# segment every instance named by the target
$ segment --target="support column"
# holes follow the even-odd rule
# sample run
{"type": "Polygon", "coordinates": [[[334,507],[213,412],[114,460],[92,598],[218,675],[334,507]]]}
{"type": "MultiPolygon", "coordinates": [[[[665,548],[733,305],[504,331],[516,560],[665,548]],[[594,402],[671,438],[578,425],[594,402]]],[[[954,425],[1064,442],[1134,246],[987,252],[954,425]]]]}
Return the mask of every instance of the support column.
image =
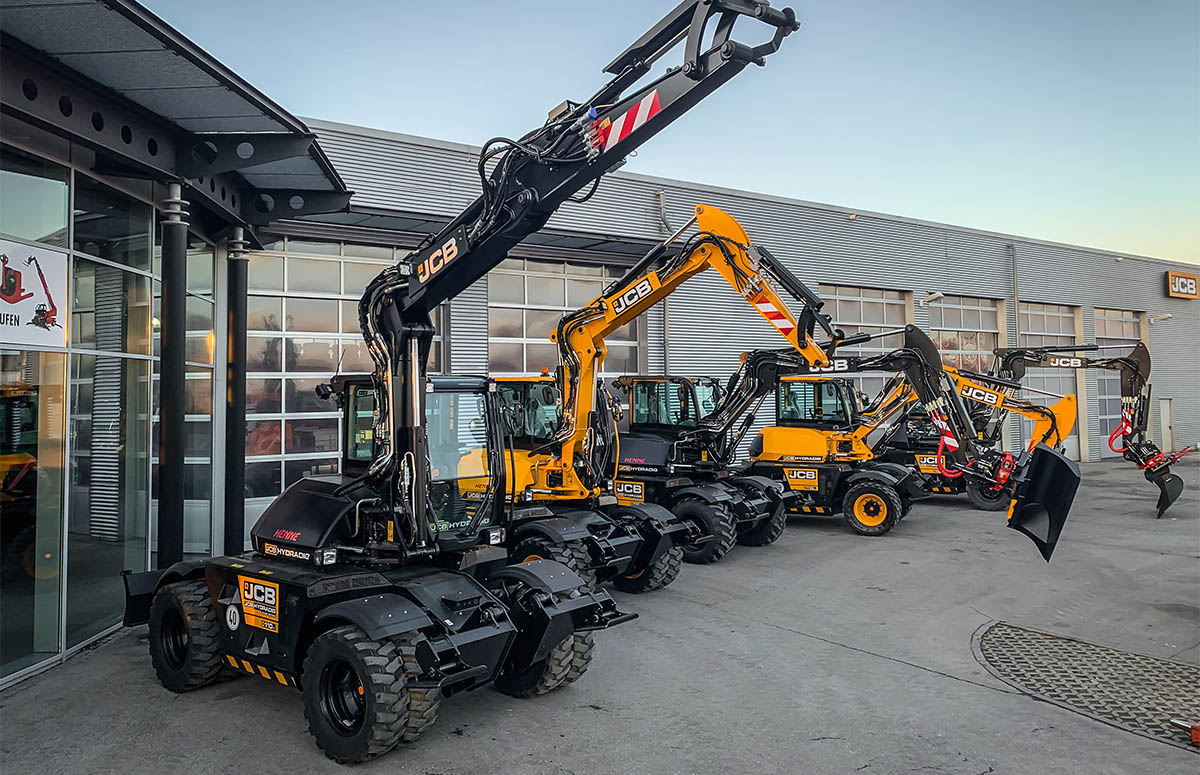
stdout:
{"type": "Polygon", "coordinates": [[[245,255],[248,247],[242,227],[235,227],[227,245],[227,291],[228,327],[225,433],[225,455],[224,553],[230,555],[244,552],[245,460],[247,284],[248,261],[245,255]]]}
{"type": "Polygon", "coordinates": [[[157,546],[157,566],[164,569],[183,558],[184,506],[184,424],[186,397],[186,291],[187,211],[179,183],[170,183],[162,211],[161,338],[161,357],[159,387],[159,456],[157,546]]]}

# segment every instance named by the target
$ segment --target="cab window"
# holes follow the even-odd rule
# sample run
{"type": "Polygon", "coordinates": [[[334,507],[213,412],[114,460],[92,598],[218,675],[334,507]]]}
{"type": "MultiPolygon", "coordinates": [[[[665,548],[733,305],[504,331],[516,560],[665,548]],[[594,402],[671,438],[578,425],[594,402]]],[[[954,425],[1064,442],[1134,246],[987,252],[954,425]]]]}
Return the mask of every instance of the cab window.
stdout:
{"type": "Polygon", "coordinates": [[[559,423],[559,391],[556,385],[548,382],[500,382],[498,387],[502,405],[516,411],[516,416],[520,421],[521,429],[514,437],[514,442],[518,447],[531,443],[542,443],[552,440],[559,423]]]}
{"type": "Polygon", "coordinates": [[[374,390],[369,386],[355,386],[350,387],[348,400],[345,409],[347,418],[346,459],[350,461],[369,462],[373,459],[374,437],[374,427],[376,419],[376,407],[374,390]]]}
{"type": "Polygon", "coordinates": [[[716,384],[709,381],[697,381],[694,386],[699,412],[699,417],[704,418],[711,414],[716,408],[718,396],[718,390],[716,384]]]}
{"type": "Polygon", "coordinates": [[[630,398],[631,424],[663,425],[695,427],[697,423],[695,396],[690,384],[668,381],[640,381],[634,383],[630,398]]]}
{"type": "Polygon", "coordinates": [[[850,423],[850,413],[842,390],[834,382],[784,382],[777,392],[777,416],[781,422],[814,423],[843,425],[850,423]]]}

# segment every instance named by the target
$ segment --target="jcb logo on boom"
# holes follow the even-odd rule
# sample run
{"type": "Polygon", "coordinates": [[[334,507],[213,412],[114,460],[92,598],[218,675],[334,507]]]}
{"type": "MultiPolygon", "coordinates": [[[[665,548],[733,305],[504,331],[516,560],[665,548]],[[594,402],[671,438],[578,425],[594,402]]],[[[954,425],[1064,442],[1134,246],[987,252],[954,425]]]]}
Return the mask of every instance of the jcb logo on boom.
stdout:
{"type": "Polygon", "coordinates": [[[649,279],[643,279],[637,283],[634,287],[624,292],[612,302],[612,309],[615,314],[620,314],[644,297],[653,292],[654,288],[649,279]]]}
{"type": "Polygon", "coordinates": [[[995,406],[999,404],[1000,398],[999,394],[968,384],[964,384],[961,388],[959,392],[962,396],[972,400],[995,406]]]}
{"type": "Polygon", "coordinates": [[[849,362],[845,359],[832,359],[827,367],[813,367],[811,370],[815,372],[826,373],[848,371],[849,369],[849,362]]]}
{"type": "Polygon", "coordinates": [[[457,237],[452,237],[439,248],[427,257],[417,268],[418,279],[420,283],[425,283],[435,274],[442,270],[444,266],[454,259],[459,253],[457,237]]]}
{"type": "Polygon", "coordinates": [[[1049,359],[1049,366],[1068,368],[1081,368],[1084,366],[1082,358],[1076,357],[1061,357],[1051,356],[1049,359]]]}

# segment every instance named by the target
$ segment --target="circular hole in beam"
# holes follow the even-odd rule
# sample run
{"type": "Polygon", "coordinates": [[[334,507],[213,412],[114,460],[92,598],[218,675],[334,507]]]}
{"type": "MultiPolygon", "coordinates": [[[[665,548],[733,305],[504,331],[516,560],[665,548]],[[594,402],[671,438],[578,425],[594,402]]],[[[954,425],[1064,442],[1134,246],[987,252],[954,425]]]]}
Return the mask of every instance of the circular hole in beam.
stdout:
{"type": "Polygon", "coordinates": [[[104,116],[98,111],[94,111],[91,116],[91,124],[96,131],[103,131],[105,123],[104,116]]]}
{"type": "Polygon", "coordinates": [[[38,88],[36,83],[31,79],[27,78],[23,80],[21,88],[23,94],[27,100],[32,101],[36,99],[38,95],[38,88]]]}
{"type": "Polygon", "coordinates": [[[147,138],[147,149],[148,153],[152,156],[156,156],[158,152],[158,144],[155,138],[147,138]]]}
{"type": "Polygon", "coordinates": [[[268,194],[260,193],[255,197],[254,204],[254,209],[261,214],[268,214],[274,210],[275,206],[275,201],[273,197],[268,194]]]}
{"type": "Polygon", "coordinates": [[[218,153],[216,145],[210,141],[206,141],[192,145],[191,154],[194,163],[202,165],[210,165],[216,160],[218,153]]]}
{"type": "Polygon", "coordinates": [[[238,144],[235,149],[235,152],[238,157],[243,160],[248,160],[254,155],[255,149],[253,145],[249,142],[243,141],[238,144]]]}
{"type": "Polygon", "coordinates": [[[61,96],[58,101],[58,106],[61,114],[65,117],[70,117],[73,113],[73,104],[71,99],[67,96],[61,96]]]}
{"type": "Polygon", "coordinates": [[[303,208],[305,203],[303,197],[294,194],[289,200],[289,206],[294,210],[299,210],[303,208]]]}
{"type": "Polygon", "coordinates": [[[131,128],[127,125],[123,125],[120,131],[120,135],[123,142],[128,145],[132,143],[133,137],[131,128]]]}

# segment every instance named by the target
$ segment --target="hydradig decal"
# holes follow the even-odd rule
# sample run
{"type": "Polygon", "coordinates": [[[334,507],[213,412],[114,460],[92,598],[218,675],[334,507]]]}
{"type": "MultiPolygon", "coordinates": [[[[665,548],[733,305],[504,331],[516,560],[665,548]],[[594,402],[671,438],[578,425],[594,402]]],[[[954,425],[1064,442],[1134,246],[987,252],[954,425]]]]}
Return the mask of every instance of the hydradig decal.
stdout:
{"type": "Polygon", "coordinates": [[[793,468],[785,468],[785,475],[789,489],[796,491],[815,491],[819,489],[818,480],[818,473],[816,469],[793,468]]]}
{"type": "Polygon", "coordinates": [[[933,474],[939,473],[936,455],[922,454],[916,454],[915,458],[918,468],[922,473],[933,474]]]}
{"type": "Polygon", "coordinates": [[[993,406],[999,405],[1000,399],[1000,394],[993,392],[971,384],[963,384],[958,392],[965,398],[993,406]]]}
{"type": "Polygon", "coordinates": [[[247,625],[275,633],[279,633],[279,584],[252,577],[238,576],[238,581],[242,608],[244,613],[244,620],[247,625]]]}
{"type": "Polygon", "coordinates": [[[621,481],[619,480],[614,482],[614,492],[620,505],[627,505],[645,503],[645,486],[643,482],[627,481],[621,481]]]}
{"type": "Polygon", "coordinates": [[[301,551],[290,547],[286,547],[268,543],[263,543],[263,553],[270,556],[306,561],[310,560],[312,556],[310,552],[301,551]]]}

